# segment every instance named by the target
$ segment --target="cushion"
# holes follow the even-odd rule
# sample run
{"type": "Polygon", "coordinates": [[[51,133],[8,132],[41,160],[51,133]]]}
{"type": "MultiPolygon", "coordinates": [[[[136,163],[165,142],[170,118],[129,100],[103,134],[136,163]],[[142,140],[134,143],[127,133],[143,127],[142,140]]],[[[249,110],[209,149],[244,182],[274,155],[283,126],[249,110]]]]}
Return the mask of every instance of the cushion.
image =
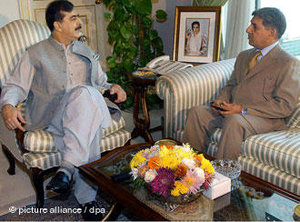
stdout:
{"type": "MultiPolygon", "coordinates": [[[[56,147],[55,146],[54,139],[50,133],[46,131],[42,130],[37,130],[33,131],[30,131],[25,134],[24,141],[24,145],[26,150],[37,153],[53,152],[57,152],[58,151],[56,147]]],[[[121,117],[121,119],[117,122],[113,120],[111,125],[103,130],[103,138],[107,136],[116,132],[121,129],[125,127],[125,121],[123,117],[121,117]]]]}
{"type": "Polygon", "coordinates": [[[50,133],[44,130],[36,130],[34,131],[29,131],[25,134],[24,141],[24,145],[26,150],[33,152],[37,152],[41,153],[48,152],[56,152],[58,151],[56,147],[55,146],[54,139],[50,133]]]}
{"type": "Polygon", "coordinates": [[[282,131],[278,131],[264,134],[255,135],[247,138],[243,145],[242,150],[242,155],[253,159],[270,166],[274,167],[278,169],[294,176],[300,179],[300,129],[296,128],[282,131]]]}
{"type": "MultiPolygon", "coordinates": [[[[241,152],[241,155],[253,159],[270,166],[278,169],[298,178],[300,178],[300,129],[297,128],[280,131],[272,132],[269,133],[254,135],[247,138],[243,144],[241,152]]],[[[212,142],[209,146],[209,154],[215,156],[217,149],[217,144],[220,138],[221,134],[221,129],[217,129],[211,137],[212,142]]]]}
{"type": "Polygon", "coordinates": [[[246,157],[242,157],[242,156],[238,159],[242,166],[242,170],[246,171],[246,172],[264,180],[280,187],[298,195],[300,195],[300,179],[299,179],[277,169],[273,167],[267,165],[256,160],[246,157]]]}
{"type": "MultiPolygon", "coordinates": [[[[60,166],[61,162],[61,154],[58,152],[37,153],[29,152],[24,154],[23,155],[24,162],[28,168],[35,167],[44,170],[48,169],[53,167],[60,166]]],[[[122,146],[130,139],[131,135],[128,131],[122,129],[118,131],[103,138],[102,139],[100,143],[101,151],[102,152],[111,150],[117,147],[121,147],[122,146]]]]}
{"type": "Polygon", "coordinates": [[[24,162],[28,169],[29,168],[35,168],[35,167],[43,170],[50,169],[50,168],[60,166],[61,162],[61,155],[59,152],[47,153],[36,153],[28,152],[30,153],[25,153],[23,156],[24,162]]]}
{"type": "Polygon", "coordinates": [[[300,103],[298,103],[295,110],[294,110],[292,114],[288,119],[288,120],[287,124],[289,128],[300,128],[300,103]]]}

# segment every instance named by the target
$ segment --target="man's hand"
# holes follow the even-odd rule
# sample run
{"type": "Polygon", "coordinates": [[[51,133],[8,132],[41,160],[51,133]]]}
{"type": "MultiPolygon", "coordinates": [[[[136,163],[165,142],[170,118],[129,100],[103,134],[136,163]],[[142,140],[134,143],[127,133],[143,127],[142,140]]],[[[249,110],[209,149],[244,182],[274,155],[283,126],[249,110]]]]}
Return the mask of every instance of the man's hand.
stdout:
{"type": "Polygon", "coordinates": [[[25,131],[25,130],[22,126],[22,124],[26,124],[26,123],[22,116],[21,112],[16,109],[16,108],[9,104],[7,104],[2,107],[2,116],[4,120],[4,122],[6,126],[9,130],[20,129],[21,131],[25,131]]]}
{"type": "Polygon", "coordinates": [[[114,102],[118,103],[123,102],[127,99],[127,97],[126,93],[119,85],[115,84],[114,83],[110,90],[110,93],[111,95],[116,93],[117,94],[117,98],[114,102]]]}
{"type": "Polygon", "coordinates": [[[242,106],[238,104],[232,104],[225,102],[227,101],[221,100],[215,100],[212,106],[212,110],[216,113],[221,114],[219,115],[225,116],[236,113],[241,113],[242,109],[242,106]],[[220,110],[213,107],[214,106],[219,107],[223,109],[224,110],[220,110]]]}
{"type": "Polygon", "coordinates": [[[241,113],[242,111],[242,106],[238,104],[231,104],[224,101],[223,102],[221,106],[225,111],[223,111],[219,110],[218,113],[224,116],[225,116],[236,113],[241,113]]]}
{"type": "Polygon", "coordinates": [[[221,100],[216,100],[213,102],[211,102],[211,107],[212,109],[215,113],[220,115],[219,110],[219,108],[217,107],[219,107],[223,109],[223,105],[225,101],[221,100]]]}

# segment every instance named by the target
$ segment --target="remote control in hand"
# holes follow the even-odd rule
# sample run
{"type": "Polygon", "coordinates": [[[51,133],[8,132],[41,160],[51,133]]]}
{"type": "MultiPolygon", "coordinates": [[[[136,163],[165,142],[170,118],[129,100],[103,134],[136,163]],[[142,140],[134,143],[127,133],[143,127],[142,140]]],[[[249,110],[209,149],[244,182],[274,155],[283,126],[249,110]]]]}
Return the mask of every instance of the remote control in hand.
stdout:
{"type": "Polygon", "coordinates": [[[114,94],[110,94],[110,90],[109,89],[107,90],[103,93],[103,97],[107,97],[110,101],[115,102],[113,101],[117,100],[117,94],[116,93],[114,94]]]}

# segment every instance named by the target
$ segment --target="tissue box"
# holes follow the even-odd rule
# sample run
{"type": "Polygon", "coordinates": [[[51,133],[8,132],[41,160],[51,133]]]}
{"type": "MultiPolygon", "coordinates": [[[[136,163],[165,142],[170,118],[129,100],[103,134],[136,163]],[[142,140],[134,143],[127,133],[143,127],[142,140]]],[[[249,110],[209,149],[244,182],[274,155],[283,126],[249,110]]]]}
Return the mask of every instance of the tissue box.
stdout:
{"type": "Polygon", "coordinates": [[[215,172],[215,177],[212,182],[208,190],[204,191],[203,194],[209,198],[212,199],[214,199],[223,195],[230,192],[231,190],[231,179],[219,173],[215,172]]]}

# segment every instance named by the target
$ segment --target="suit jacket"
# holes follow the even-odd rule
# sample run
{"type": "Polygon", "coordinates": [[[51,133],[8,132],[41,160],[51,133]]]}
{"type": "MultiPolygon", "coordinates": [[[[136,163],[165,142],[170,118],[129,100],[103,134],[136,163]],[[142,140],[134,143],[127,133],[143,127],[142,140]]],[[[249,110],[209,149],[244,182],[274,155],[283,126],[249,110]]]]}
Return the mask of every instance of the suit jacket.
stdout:
{"type": "Polygon", "coordinates": [[[282,122],[284,125],[284,118],[289,117],[295,108],[299,98],[300,92],[300,61],[283,50],[278,44],[265,56],[261,60],[253,69],[248,72],[248,65],[251,59],[256,54],[255,49],[246,50],[240,53],[237,58],[232,75],[218,97],[218,99],[224,100],[230,103],[240,104],[247,109],[246,119],[248,115],[272,119],[282,122]]]}

